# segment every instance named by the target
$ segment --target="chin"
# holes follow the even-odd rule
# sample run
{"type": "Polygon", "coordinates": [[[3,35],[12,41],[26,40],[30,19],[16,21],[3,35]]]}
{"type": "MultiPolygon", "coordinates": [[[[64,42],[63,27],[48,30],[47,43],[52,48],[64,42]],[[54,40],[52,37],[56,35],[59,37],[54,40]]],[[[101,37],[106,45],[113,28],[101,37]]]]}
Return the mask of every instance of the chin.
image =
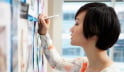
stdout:
{"type": "Polygon", "coordinates": [[[76,44],[72,42],[71,43],[72,46],[76,46],[76,44]]]}
{"type": "Polygon", "coordinates": [[[74,46],[81,46],[79,44],[75,42],[71,42],[71,45],[74,46]]]}
{"type": "Polygon", "coordinates": [[[73,46],[77,46],[78,44],[77,45],[76,41],[72,41],[72,39],[70,44],[73,46]]]}

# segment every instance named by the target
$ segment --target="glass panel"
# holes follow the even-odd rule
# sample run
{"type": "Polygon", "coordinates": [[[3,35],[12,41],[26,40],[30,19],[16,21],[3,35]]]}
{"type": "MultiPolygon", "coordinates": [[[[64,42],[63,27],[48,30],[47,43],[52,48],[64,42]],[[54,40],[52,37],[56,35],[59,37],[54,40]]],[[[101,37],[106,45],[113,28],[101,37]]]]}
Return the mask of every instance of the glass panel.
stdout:
{"type": "Polygon", "coordinates": [[[63,6],[63,22],[62,37],[62,44],[63,42],[62,47],[62,55],[67,58],[73,58],[71,57],[75,58],[74,57],[84,56],[85,55],[83,50],[81,50],[83,49],[77,46],[71,46],[70,41],[70,30],[72,26],[73,26],[75,22],[74,17],[75,19],[75,14],[78,9],[79,8],[84,4],[88,2],[82,2],[84,3],[80,2],[65,2],[63,6]]]}
{"type": "Polygon", "coordinates": [[[124,71],[124,66],[123,68],[124,64],[124,8],[121,7],[124,7],[124,2],[116,2],[115,5],[115,9],[116,11],[121,24],[121,32],[120,36],[118,40],[114,46],[113,57],[113,59],[118,65],[121,69],[121,71],[124,71]]]}

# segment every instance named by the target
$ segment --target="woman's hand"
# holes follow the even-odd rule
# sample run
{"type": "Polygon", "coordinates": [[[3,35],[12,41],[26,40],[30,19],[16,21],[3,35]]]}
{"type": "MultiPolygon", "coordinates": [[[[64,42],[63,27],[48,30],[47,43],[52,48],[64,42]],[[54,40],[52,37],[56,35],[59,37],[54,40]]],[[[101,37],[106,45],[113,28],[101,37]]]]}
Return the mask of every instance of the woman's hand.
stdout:
{"type": "Polygon", "coordinates": [[[48,33],[48,29],[50,22],[50,20],[49,19],[45,19],[43,18],[48,17],[42,14],[41,13],[38,17],[38,33],[41,35],[46,35],[47,31],[48,33]]]}

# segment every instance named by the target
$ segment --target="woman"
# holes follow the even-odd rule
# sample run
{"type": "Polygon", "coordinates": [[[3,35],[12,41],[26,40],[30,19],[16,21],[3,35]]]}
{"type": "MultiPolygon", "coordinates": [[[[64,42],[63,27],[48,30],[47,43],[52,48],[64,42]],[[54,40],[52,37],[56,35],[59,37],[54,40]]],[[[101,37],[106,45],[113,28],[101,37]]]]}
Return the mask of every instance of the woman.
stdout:
{"type": "Polygon", "coordinates": [[[116,14],[113,8],[106,5],[102,3],[88,3],[80,8],[77,12],[75,16],[75,24],[71,29],[72,34],[71,35],[71,44],[77,46],[81,46],[84,50],[86,54],[87,58],[81,57],[83,58],[78,58],[69,60],[63,59],[59,56],[55,49],[49,36],[47,32],[49,23],[50,23],[48,19],[46,20],[42,19],[46,16],[42,15],[39,15],[39,27],[38,32],[41,36],[42,45],[44,49],[44,54],[45,54],[48,61],[52,67],[62,71],[68,71],[93,72],[100,72],[119,71],[119,70],[115,65],[113,61],[111,60],[107,54],[107,49],[108,49],[113,46],[113,45],[117,40],[119,36],[120,32],[120,24],[116,14]]]}

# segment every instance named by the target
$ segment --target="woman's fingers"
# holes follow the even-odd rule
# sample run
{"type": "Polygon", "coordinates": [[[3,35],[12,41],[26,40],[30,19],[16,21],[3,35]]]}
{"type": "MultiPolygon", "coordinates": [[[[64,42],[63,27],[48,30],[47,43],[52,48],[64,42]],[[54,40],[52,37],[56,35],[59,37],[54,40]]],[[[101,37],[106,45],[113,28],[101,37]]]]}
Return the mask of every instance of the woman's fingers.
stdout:
{"type": "Polygon", "coordinates": [[[41,26],[48,27],[49,23],[50,23],[49,19],[43,19],[47,17],[47,16],[41,14],[39,17],[40,20],[39,21],[40,25],[41,24],[43,25],[41,26]]]}
{"type": "Polygon", "coordinates": [[[48,30],[48,26],[50,22],[49,19],[44,19],[44,18],[48,17],[42,14],[41,13],[38,17],[39,21],[38,19],[38,32],[41,34],[46,34],[48,30]]]}

